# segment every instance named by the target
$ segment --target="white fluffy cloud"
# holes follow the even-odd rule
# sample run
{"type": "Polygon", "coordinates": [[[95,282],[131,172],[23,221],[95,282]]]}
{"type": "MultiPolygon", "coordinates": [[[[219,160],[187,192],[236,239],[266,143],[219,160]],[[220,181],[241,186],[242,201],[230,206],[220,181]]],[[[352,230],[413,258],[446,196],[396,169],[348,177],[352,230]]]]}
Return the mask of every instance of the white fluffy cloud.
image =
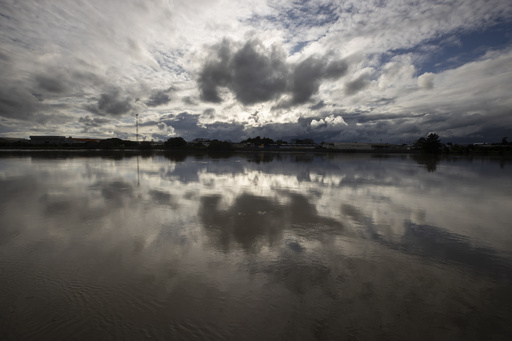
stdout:
{"type": "Polygon", "coordinates": [[[313,119],[310,124],[312,128],[317,129],[317,128],[329,130],[336,129],[340,127],[341,126],[346,126],[347,124],[343,119],[341,116],[336,116],[332,115],[319,120],[313,119]]]}
{"type": "Polygon", "coordinates": [[[434,86],[434,74],[430,72],[426,72],[418,77],[418,86],[424,89],[432,89],[434,86]]]}

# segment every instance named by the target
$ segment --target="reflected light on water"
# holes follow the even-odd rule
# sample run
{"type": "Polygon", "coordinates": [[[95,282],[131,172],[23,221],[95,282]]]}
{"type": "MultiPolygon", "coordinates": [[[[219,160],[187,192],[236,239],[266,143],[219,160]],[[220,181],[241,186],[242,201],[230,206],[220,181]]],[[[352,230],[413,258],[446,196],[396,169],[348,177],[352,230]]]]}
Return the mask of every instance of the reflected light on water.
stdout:
{"type": "Polygon", "coordinates": [[[511,164],[489,159],[441,159],[427,162],[408,156],[285,154],[250,154],[221,158],[159,155],[125,157],[42,153],[0,158],[0,277],[0,339],[184,339],[310,340],[333,339],[506,339],[511,336],[512,233],[510,229],[512,195],[511,164]]]}

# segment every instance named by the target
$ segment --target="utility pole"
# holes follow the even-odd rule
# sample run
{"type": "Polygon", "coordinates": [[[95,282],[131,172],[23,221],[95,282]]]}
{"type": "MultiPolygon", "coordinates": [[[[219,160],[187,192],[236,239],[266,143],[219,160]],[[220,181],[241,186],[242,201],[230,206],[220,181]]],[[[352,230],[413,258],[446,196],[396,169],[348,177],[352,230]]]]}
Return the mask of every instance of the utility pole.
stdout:
{"type": "Polygon", "coordinates": [[[139,137],[138,130],[138,115],[139,115],[137,112],[136,117],[136,141],[138,144],[138,135],[139,137]]]}

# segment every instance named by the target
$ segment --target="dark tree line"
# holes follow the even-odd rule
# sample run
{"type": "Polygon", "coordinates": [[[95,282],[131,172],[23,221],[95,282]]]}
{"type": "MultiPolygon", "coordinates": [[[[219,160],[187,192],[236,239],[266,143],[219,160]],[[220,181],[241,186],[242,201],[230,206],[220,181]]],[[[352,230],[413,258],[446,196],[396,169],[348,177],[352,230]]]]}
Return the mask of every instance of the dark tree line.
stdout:
{"type": "Polygon", "coordinates": [[[167,149],[183,149],[187,146],[187,142],[181,137],[171,137],[165,142],[164,143],[164,148],[167,149]]]}
{"type": "Polygon", "coordinates": [[[215,139],[203,144],[202,142],[193,145],[189,145],[182,137],[170,137],[164,144],[164,148],[168,150],[196,150],[219,151],[229,151],[233,150],[233,146],[230,142],[226,141],[222,141],[215,139]]]}
{"type": "Polygon", "coordinates": [[[424,137],[419,138],[414,144],[414,148],[418,150],[420,150],[426,153],[439,153],[443,150],[444,146],[441,142],[438,135],[435,133],[430,133],[426,138],[424,137]]]}
{"type": "Polygon", "coordinates": [[[258,136],[254,138],[249,138],[245,140],[242,141],[242,143],[250,144],[258,146],[263,145],[275,144],[275,142],[273,139],[265,137],[261,138],[262,137],[258,136]]]}

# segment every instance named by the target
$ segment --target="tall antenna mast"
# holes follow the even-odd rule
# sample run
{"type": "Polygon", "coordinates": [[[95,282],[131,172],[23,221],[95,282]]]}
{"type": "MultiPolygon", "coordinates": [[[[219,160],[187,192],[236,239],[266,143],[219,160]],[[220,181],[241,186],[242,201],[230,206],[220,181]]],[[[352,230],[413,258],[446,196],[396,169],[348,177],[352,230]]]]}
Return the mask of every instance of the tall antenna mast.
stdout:
{"type": "Polygon", "coordinates": [[[138,135],[139,137],[138,130],[138,115],[139,115],[137,112],[136,117],[136,141],[138,144],[138,135]]]}

